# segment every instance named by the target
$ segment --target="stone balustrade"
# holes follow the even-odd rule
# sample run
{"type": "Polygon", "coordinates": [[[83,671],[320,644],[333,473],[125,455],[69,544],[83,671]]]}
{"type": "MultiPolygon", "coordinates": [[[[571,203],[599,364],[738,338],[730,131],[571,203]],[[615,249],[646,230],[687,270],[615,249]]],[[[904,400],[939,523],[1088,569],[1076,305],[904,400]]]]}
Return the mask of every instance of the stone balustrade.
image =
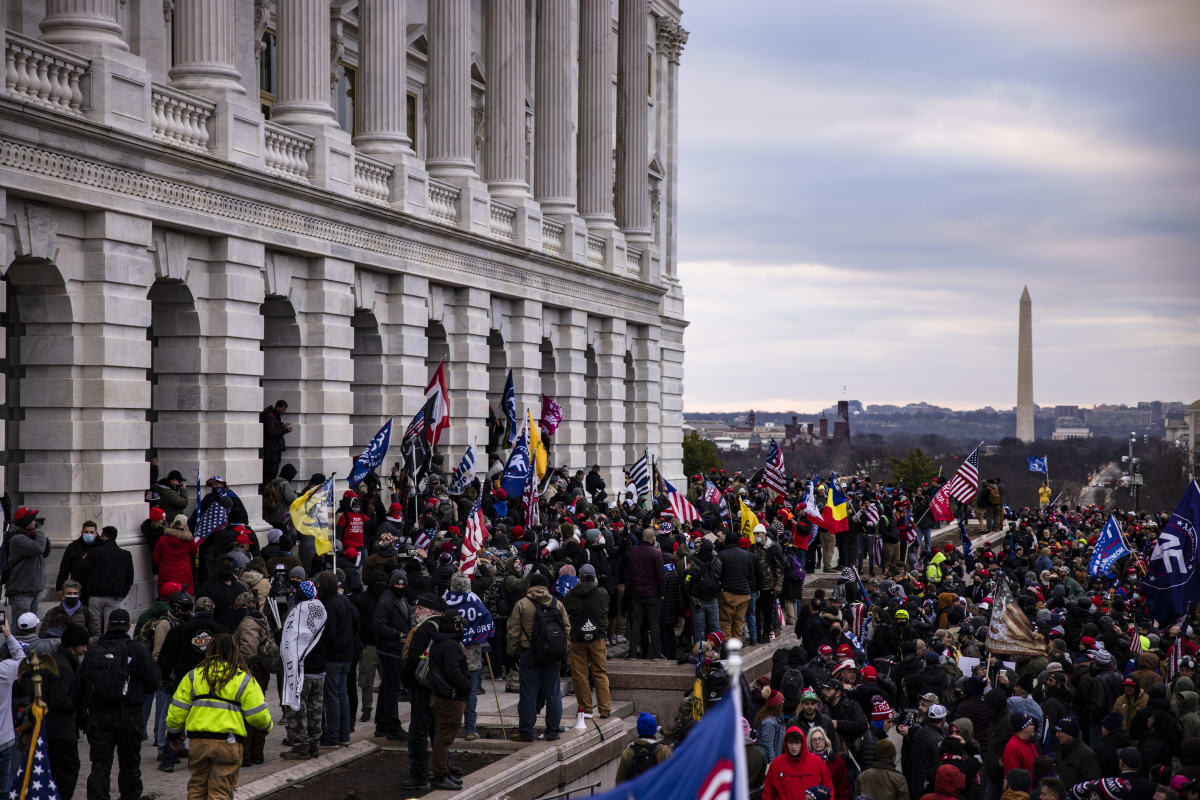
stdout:
{"type": "Polygon", "coordinates": [[[602,237],[590,233],[587,237],[587,260],[590,265],[599,267],[603,267],[605,259],[606,240],[602,237]]]}
{"type": "Polygon", "coordinates": [[[208,152],[211,140],[210,125],[215,113],[215,104],[197,96],[170,87],[155,83],[152,87],[151,98],[152,113],[151,122],[151,134],[156,140],[179,147],[199,152],[208,152]]]}
{"type": "Polygon", "coordinates": [[[5,95],[19,101],[73,116],[83,116],[84,96],[81,84],[89,72],[90,62],[65,50],[22,35],[12,30],[5,30],[5,54],[6,60],[5,95]]]}
{"type": "Polygon", "coordinates": [[[490,205],[489,224],[489,231],[495,237],[509,241],[515,241],[516,208],[493,200],[490,205]]]}
{"type": "Polygon", "coordinates": [[[314,143],[313,138],[278,124],[267,121],[264,126],[264,156],[267,170],[275,175],[307,183],[311,169],[310,159],[314,143]]]}
{"type": "Polygon", "coordinates": [[[439,181],[430,179],[428,192],[429,196],[429,213],[431,218],[449,224],[456,224],[458,219],[458,208],[461,192],[458,187],[439,181]]]}
{"type": "Polygon", "coordinates": [[[543,218],[542,223],[542,235],[543,249],[547,252],[560,256],[564,255],[566,249],[564,239],[566,227],[561,223],[549,219],[543,218]]]}
{"type": "Polygon", "coordinates": [[[390,184],[394,170],[393,165],[387,163],[360,153],[356,153],[354,167],[354,186],[355,194],[358,198],[380,205],[387,205],[390,198],[390,184]]]}
{"type": "Polygon", "coordinates": [[[628,273],[635,276],[641,274],[643,251],[630,246],[626,250],[626,268],[628,273]]]}

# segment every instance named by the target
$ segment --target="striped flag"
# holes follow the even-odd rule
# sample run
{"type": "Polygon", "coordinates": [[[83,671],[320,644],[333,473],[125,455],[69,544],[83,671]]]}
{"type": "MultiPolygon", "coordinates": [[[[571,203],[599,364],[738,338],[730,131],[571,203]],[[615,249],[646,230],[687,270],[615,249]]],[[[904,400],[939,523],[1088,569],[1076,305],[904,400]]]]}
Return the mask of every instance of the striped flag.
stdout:
{"type": "Polygon", "coordinates": [[[677,491],[670,483],[663,479],[670,507],[676,519],[681,523],[692,523],[700,520],[700,515],[684,494],[677,491]]]}
{"type": "Polygon", "coordinates": [[[882,567],[884,563],[884,550],[882,538],[879,534],[872,535],[872,549],[875,565],[882,567]]]}
{"type": "Polygon", "coordinates": [[[730,511],[726,499],[711,481],[706,479],[703,500],[718,507],[720,515],[726,521],[730,521],[730,511]]]}
{"type": "Polygon", "coordinates": [[[448,494],[457,496],[462,494],[473,479],[474,468],[476,459],[472,445],[468,445],[463,457],[453,472],[447,488],[448,494]]]}
{"type": "Polygon", "coordinates": [[[1181,659],[1183,654],[1183,632],[1181,627],[1180,633],[1172,643],[1167,654],[1166,675],[1166,680],[1169,685],[1179,673],[1181,659]]]}
{"type": "Polygon", "coordinates": [[[227,524],[229,515],[229,510],[214,498],[208,505],[198,523],[195,539],[199,542],[203,542],[207,537],[227,524]]]}
{"type": "Polygon", "coordinates": [[[1134,660],[1144,652],[1142,644],[1141,637],[1137,632],[1135,627],[1131,627],[1128,632],[1130,639],[1130,652],[1134,660]]]}
{"type": "Polygon", "coordinates": [[[964,460],[947,485],[949,496],[965,504],[972,503],[979,491],[979,470],[978,447],[964,460]]]}
{"type": "Polygon", "coordinates": [[[629,482],[637,489],[638,503],[650,494],[651,482],[651,470],[648,452],[644,449],[643,456],[635,461],[629,470],[629,482]]]}
{"type": "Polygon", "coordinates": [[[486,532],[486,523],[481,508],[481,502],[482,494],[475,501],[466,521],[466,531],[460,553],[461,566],[460,571],[465,575],[469,577],[473,576],[477,563],[478,552],[482,547],[486,532]]]}
{"type": "Polygon", "coordinates": [[[880,517],[880,511],[877,503],[870,501],[867,504],[864,510],[864,514],[868,522],[878,525],[880,517]]]}
{"type": "Polygon", "coordinates": [[[809,520],[815,525],[819,525],[823,523],[823,514],[821,509],[817,502],[815,492],[817,483],[815,477],[811,481],[805,499],[805,513],[809,520]]]}
{"type": "Polygon", "coordinates": [[[770,439],[766,461],[762,475],[763,484],[780,495],[786,494],[786,478],[784,468],[784,457],[781,449],[775,440],[770,439]]]}
{"type": "Polygon", "coordinates": [[[856,638],[861,639],[864,627],[866,606],[862,602],[851,603],[852,623],[852,629],[856,638]]]}
{"type": "Polygon", "coordinates": [[[535,473],[531,472],[525,486],[523,494],[523,500],[525,508],[525,526],[527,530],[531,531],[534,526],[538,524],[539,520],[539,503],[538,482],[536,478],[535,473]]]}

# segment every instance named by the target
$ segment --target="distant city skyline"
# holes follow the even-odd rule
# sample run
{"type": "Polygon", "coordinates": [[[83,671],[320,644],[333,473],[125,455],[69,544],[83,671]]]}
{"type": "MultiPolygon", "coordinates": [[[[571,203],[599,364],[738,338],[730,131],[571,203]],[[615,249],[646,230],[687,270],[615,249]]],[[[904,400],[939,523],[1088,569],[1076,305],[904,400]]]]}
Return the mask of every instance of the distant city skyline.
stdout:
{"type": "MultiPolygon", "coordinates": [[[[702,407],[698,404],[689,404],[685,393],[684,413],[710,413],[729,414],[744,413],[751,410],[775,414],[782,413],[794,413],[804,415],[812,415],[835,406],[838,399],[848,399],[851,403],[860,402],[864,407],[879,406],[890,406],[903,407],[921,403],[958,412],[983,410],[989,408],[999,412],[1015,412],[1016,404],[1003,405],[999,404],[965,405],[957,406],[952,404],[921,399],[900,401],[866,401],[853,397],[839,397],[826,401],[817,401],[801,406],[797,404],[773,406],[763,403],[733,407],[702,407]]],[[[1083,409],[1093,409],[1103,406],[1121,406],[1136,408],[1139,402],[1179,403],[1185,406],[1199,398],[1172,400],[1147,400],[1143,397],[1140,401],[1081,403],[1075,402],[1034,402],[1035,409],[1041,411],[1058,406],[1077,406],[1083,409]]]]}

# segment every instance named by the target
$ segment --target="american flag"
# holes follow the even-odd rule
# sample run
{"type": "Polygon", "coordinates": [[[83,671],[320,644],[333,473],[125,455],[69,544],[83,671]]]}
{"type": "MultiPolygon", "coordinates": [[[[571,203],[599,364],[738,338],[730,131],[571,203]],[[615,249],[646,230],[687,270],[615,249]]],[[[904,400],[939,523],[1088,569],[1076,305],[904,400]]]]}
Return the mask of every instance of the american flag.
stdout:
{"type": "Polygon", "coordinates": [[[534,526],[539,523],[539,499],[538,484],[535,472],[531,471],[524,488],[523,497],[525,508],[525,525],[526,529],[531,531],[534,526]]]}
{"type": "Polygon", "coordinates": [[[690,502],[685,495],[679,492],[668,482],[664,479],[669,505],[675,517],[682,524],[700,521],[700,516],[697,510],[690,502]]]}
{"type": "Polygon", "coordinates": [[[196,538],[197,542],[203,542],[207,537],[227,524],[229,515],[228,509],[214,498],[208,504],[197,525],[196,538]]]}
{"type": "Polygon", "coordinates": [[[429,528],[417,532],[414,543],[417,549],[427,551],[433,540],[436,530],[429,528]]]}
{"type": "Polygon", "coordinates": [[[979,489],[979,464],[977,447],[962,463],[951,479],[948,485],[949,496],[965,504],[971,503],[975,498],[979,489]]]}
{"type": "Polygon", "coordinates": [[[873,501],[869,501],[864,510],[864,514],[868,522],[872,524],[878,524],[880,517],[880,511],[878,505],[873,501]]]}
{"type": "Polygon", "coordinates": [[[641,458],[637,459],[629,469],[629,480],[636,488],[639,503],[651,492],[651,467],[648,453],[645,449],[641,458]]]}
{"type": "Polygon", "coordinates": [[[416,437],[424,433],[426,426],[426,413],[431,403],[426,403],[418,413],[414,417],[406,429],[402,439],[403,442],[407,442],[416,437]]]}
{"type": "Polygon", "coordinates": [[[39,719],[37,727],[37,737],[32,760],[32,764],[27,777],[25,773],[27,753],[22,753],[19,747],[13,755],[19,762],[14,784],[9,796],[23,800],[59,800],[60,796],[51,774],[47,746],[41,731],[41,723],[39,719]]]}
{"type": "Polygon", "coordinates": [[[767,487],[781,495],[786,494],[786,479],[784,469],[784,457],[781,449],[775,440],[771,438],[762,477],[763,481],[767,487]]]}
{"type": "Polygon", "coordinates": [[[1179,672],[1181,659],[1183,654],[1183,632],[1181,628],[1180,633],[1172,643],[1167,654],[1166,675],[1166,680],[1168,684],[1174,681],[1179,672]]]}
{"type": "Polygon", "coordinates": [[[884,565],[884,550],[882,538],[878,533],[872,536],[872,549],[875,565],[881,567],[884,565]]]}
{"type": "Polygon", "coordinates": [[[1142,645],[1141,638],[1135,627],[1131,627],[1128,632],[1130,639],[1130,652],[1133,658],[1136,658],[1144,652],[1142,645]]]}
{"type": "Polygon", "coordinates": [[[482,547],[486,532],[486,522],[481,509],[481,502],[482,494],[475,501],[466,521],[466,530],[460,554],[461,565],[460,570],[463,574],[469,577],[473,576],[477,563],[478,552],[482,547]]]}

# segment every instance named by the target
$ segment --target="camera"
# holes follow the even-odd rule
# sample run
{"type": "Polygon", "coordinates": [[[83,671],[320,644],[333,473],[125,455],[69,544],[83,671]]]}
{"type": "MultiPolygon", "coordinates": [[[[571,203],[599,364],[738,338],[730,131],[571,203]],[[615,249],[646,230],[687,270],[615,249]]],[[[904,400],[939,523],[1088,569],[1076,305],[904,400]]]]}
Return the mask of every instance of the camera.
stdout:
{"type": "Polygon", "coordinates": [[[286,565],[281,563],[275,565],[274,572],[271,578],[270,586],[271,588],[271,595],[277,597],[285,597],[289,595],[291,588],[288,579],[286,565]]]}

